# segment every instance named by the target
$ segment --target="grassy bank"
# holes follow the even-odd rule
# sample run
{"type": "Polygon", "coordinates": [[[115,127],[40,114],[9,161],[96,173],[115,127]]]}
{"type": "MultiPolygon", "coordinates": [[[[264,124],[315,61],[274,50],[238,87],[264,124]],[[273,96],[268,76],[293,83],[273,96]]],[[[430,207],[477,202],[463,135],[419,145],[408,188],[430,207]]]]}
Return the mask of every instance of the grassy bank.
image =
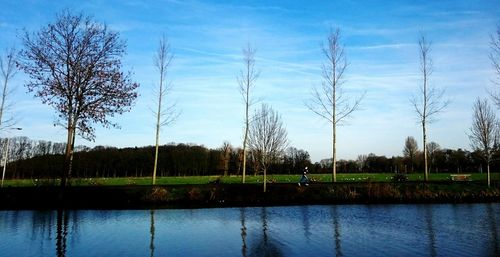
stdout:
{"type": "MultiPolygon", "coordinates": [[[[187,176],[185,177],[161,177],[157,178],[157,185],[199,185],[212,183],[216,181],[225,184],[237,184],[241,183],[241,176],[187,176]]],[[[145,177],[138,178],[136,177],[128,177],[126,178],[76,178],[71,181],[73,186],[120,186],[143,185],[151,185],[151,178],[145,177]]],[[[393,175],[392,173],[363,173],[359,174],[337,174],[338,182],[390,182],[393,175]]],[[[42,186],[58,185],[58,180],[43,180],[21,179],[15,180],[7,180],[3,183],[5,187],[19,187],[42,186]]],[[[300,175],[268,175],[268,181],[272,183],[291,183],[298,182],[300,175]]],[[[321,183],[326,182],[331,182],[331,174],[310,174],[309,177],[314,180],[321,183]]],[[[430,174],[430,181],[437,182],[450,180],[450,174],[446,173],[440,173],[438,174],[430,174]]],[[[419,173],[408,174],[408,180],[416,182],[423,181],[423,174],[419,173]]],[[[262,183],[262,176],[246,176],[247,183],[252,184],[262,183]]],[[[471,173],[471,181],[486,181],[486,174],[476,173],[471,173]]],[[[492,180],[500,180],[500,173],[492,173],[492,180]]]]}
{"type": "Polygon", "coordinates": [[[384,203],[452,203],[475,202],[500,202],[500,189],[499,185],[489,188],[481,182],[438,182],[426,183],[416,182],[394,183],[368,182],[342,182],[337,184],[325,183],[318,183],[300,187],[294,183],[277,183],[269,184],[267,193],[262,192],[262,186],[258,184],[207,184],[191,185],[147,186],[134,185],[126,186],[75,186],[67,188],[62,192],[60,187],[54,186],[26,187],[9,187],[0,189],[0,209],[51,209],[55,208],[98,209],[117,209],[197,207],[219,207],[242,206],[315,204],[384,203]]]}

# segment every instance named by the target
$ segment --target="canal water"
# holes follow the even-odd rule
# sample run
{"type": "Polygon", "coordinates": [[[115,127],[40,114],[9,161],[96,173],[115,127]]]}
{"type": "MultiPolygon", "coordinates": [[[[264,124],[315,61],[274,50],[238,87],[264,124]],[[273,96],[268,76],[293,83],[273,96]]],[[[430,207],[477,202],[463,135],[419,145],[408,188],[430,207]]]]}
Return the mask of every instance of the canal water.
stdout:
{"type": "Polygon", "coordinates": [[[351,205],[231,208],[209,209],[116,210],[0,211],[0,256],[212,256],[500,256],[500,203],[488,204],[440,204],[418,205],[351,205]]]}

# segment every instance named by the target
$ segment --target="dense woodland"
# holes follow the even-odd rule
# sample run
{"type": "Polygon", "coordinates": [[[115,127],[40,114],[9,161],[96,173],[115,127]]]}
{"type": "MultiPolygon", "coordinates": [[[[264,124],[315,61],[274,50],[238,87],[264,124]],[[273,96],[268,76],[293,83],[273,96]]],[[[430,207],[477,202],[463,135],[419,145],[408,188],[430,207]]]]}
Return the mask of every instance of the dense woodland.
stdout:
{"type": "MultiPolygon", "coordinates": [[[[191,144],[174,144],[161,145],[159,149],[158,176],[224,175],[241,175],[242,159],[242,149],[233,147],[227,143],[216,149],[211,149],[204,146],[191,144]]],[[[73,177],[152,177],[153,164],[155,150],[153,146],[121,148],[101,146],[97,146],[92,149],[84,146],[77,146],[74,158],[74,168],[73,177]]],[[[7,168],[6,178],[58,178],[63,169],[65,144],[39,140],[32,140],[26,137],[16,137],[9,140],[9,162],[7,168]]],[[[406,156],[397,156],[389,157],[372,154],[358,156],[357,160],[341,160],[337,162],[337,170],[342,173],[350,173],[361,172],[366,173],[423,172],[423,155],[417,151],[414,157],[406,156]]],[[[485,163],[479,153],[460,149],[438,149],[430,157],[430,173],[456,173],[485,172],[485,163]]],[[[332,162],[329,158],[312,164],[308,152],[304,150],[289,147],[280,158],[275,160],[269,168],[269,174],[300,174],[306,165],[312,173],[330,173],[332,162]]],[[[247,163],[248,174],[259,174],[261,168],[250,153],[247,163]]],[[[500,151],[496,148],[492,164],[492,170],[497,171],[500,167],[500,151]]],[[[0,139],[0,145],[5,145],[7,139],[0,139]]]]}

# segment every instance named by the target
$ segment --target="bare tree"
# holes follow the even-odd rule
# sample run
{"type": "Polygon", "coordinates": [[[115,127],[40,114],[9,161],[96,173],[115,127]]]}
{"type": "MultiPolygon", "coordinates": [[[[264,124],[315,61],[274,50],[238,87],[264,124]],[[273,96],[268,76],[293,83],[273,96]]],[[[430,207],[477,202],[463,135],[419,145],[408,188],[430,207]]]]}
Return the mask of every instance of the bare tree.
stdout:
{"type": "Polygon", "coordinates": [[[343,91],[343,86],[345,82],[344,74],[348,65],[344,51],[344,47],[341,43],[341,38],[340,29],[330,31],[327,41],[327,45],[322,47],[323,54],[326,58],[326,62],[322,65],[322,72],[323,82],[321,88],[314,88],[311,101],[306,103],[307,108],[328,121],[332,124],[332,161],[333,159],[332,181],[336,183],[336,140],[337,136],[336,129],[338,125],[342,125],[342,122],[351,115],[354,111],[358,110],[360,102],[363,98],[364,94],[357,98],[352,103],[343,91]]]}
{"type": "MultiPolygon", "coordinates": [[[[490,59],[492,63],[496,76],[496,78],[494,82],[495,84],[500,85],[500,24],[497,28],[496,34],[491,36],[491,43],[490,41],[491,48],[490,59]]],[[[495,92],[497,93],[492,92],[491,95],[494,100],[494,101],[498,108],[500,108],[500,92],[495,92]]]]}
{"type": "Polygon", "coordinates": [[[242,50],[243,54],[244,70],[241,70],[239,75],[237,79],[239,86],[239,90],[244,102],[245,106],[245,123],[243,145],[243,154],[242,183],[245,183],[246,171],[247,150],[248,138],[250,123],[249,110],[251,106],[254,102],[251,96],[251,92],[255,86],[255,82],[259,76],[259,72],[255,70],[255,56],[256,50],[249,45],[251,44],[247,44],[246,48],[242,50]]]}
{"type": "Polygon", "coordinates": [[[224,172],[224,176],[228,176],[229,167],[229,163],[231,158],[231,154],[233,151],[231,144],[227,141],[224,141],[222,146],[220,148],[220,154],[222,167],[224,172]]]}
{"type": "Polygon", "coordinates": [[[67,129],[67,141],[65,153],[65,167],[62,172],[61,181],[62,188],[71,176],[73,154],[76,133],[86,140],[93,140],[95,136],[94,124],[100,123],[105,127],[117,127],[107,118],[129,111],[132,104],[137,96],[136,89],[139,85],[130,80],[130,73],[122,72],[121,58],[125,53],[126,43],[119,39],[119,34],[108,29],[106,25],[95,22],[89,17],[82,14],[74,15],[67,11],[58,14],[56,21],[47,25],[37,32],[32,34],[25,32],[23,39],[24,48],[20,53],[20,58],[16,64],[32,79],[26,84],[27,89],[37,97],[41,99],[42,103],[52,106],[58,113],[58,118],[57,124],[67,129]]]}
{"type": "Polygon", "coordinates": [[[420,86],[420,92],[410,100],[416,112],[418,120],[422,127],[422,128],[424,163],[424,173],[425,181],[428,181],[428,168],[427,135],[426,126],[434,121],[435,116],[444,110],[449,103],[447,100],[443,100],[444,90],[429,85],[429,78],[432,73],[433,69],[432,59],[430,55],[431,49],[431,43],[427,41],[424,35],[421,35],[419,41],[420,69],[422,77],[422,83],[420,86]]]}
{"type": "Polygon", "coordinates": [[[154,112],[156,117],[156,130],[155,153],[152,183],[155,186],[157,169],[160,132],[161,127],[171,124],[174,120],[178,117],[179,113],[175,111],[175,103],[167,105],[165,104],[166,98],[171,88],[171,83],[166,84],[165,81],[167,77],[167,73],[173,57],[170,49],[170,45],[166,36],[163,36],[160,40],[158,49],[154,59],[154,63],[160,75],[157,94],[157,110],[154,112]]]}
{"type": "Polygon", "coordinates": [[[435,161],[435,158],[437,153],[440,149],[440,145],[438,143],[434,142],[431,142],[427,144],[428,159],[429,157],[430,161],[429,168],[429,173],[431,172],[431,168],[433,165],[435,161]]]}
{"type": "Polygon", "coordinates": [[[475,103],[473,109],[473,118],[472,125],[470,129],[469,139],[470,139],[472,148],[479,151],[486,162],[487,168],[487,174],[488,186],[490,186],[490,164],[493,152],[492,149],[495,143],[495,141],[498,131],[498,126],[495,113],[490,106],[487,100],[482,100],[478,98],[475,103]]]}
{"type": "Polygon", "coordinates": [[[274,111],[271,107],[265,104],[262,104],[261,108],[255,112],[252,123],[251,124],[249,136],[249,146],[251,150],[256,157],[258,163],[263,170],[264,192],[266,192],[267,176],[267,170],[270,164],[277,160],[282,155],[288,144],[286,130],[278,113],[274,111]]]}
{"type": "Polygon", "coordinates": [[[414,171],[414,168],[415,158],[418,152],[418,146],[417,142],[414,137],[408,136],[405,141],[405,146],[403,150],[403,153],[406,158],[409,158],[412,172],[414,171]]]}
{"type": "Polygon", "coordinates": [[[11,48],[6,50],[4,55],[0,55],[0,73],[2,81],[2,89],[0,97],[0,130],[13,125],[14,121],[12,117],[5,119],[5,113],[12,106],[8,102],[9,95],[13,92],[9,87],[9,83],[16,73],[15,54],[15,48],[11,48]]]}

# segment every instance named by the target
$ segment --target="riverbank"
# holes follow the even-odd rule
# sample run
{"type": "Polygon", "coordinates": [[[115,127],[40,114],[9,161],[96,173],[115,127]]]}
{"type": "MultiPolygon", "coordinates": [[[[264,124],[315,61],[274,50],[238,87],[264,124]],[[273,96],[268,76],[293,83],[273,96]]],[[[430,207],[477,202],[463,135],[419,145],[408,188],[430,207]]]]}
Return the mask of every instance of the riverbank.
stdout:
{"type": "Polygon", "coordinates": [[[484,202],[500,202],[500,187],[498,183],[490,188],[479,182],[439,182],[427,183],[417,182],[395,183],[384,183],[365,182],[361,183],[317,183],[306,186],[299,186],[295,184],[269,184],[267,193],[262,192],[262,185],[256,184],[215,184],[193,185],[147,186],[75,186],[66,188],[63,192],[60,187],[52,186],[28,187],[8,187],[0,189],[0,209],[52,209],[59,208],[82,209],[138,209],[161,208],[192,208],[215,207],[252,206],[318,204],[354,204],[399,203],[461,203],[484,202]]]}

